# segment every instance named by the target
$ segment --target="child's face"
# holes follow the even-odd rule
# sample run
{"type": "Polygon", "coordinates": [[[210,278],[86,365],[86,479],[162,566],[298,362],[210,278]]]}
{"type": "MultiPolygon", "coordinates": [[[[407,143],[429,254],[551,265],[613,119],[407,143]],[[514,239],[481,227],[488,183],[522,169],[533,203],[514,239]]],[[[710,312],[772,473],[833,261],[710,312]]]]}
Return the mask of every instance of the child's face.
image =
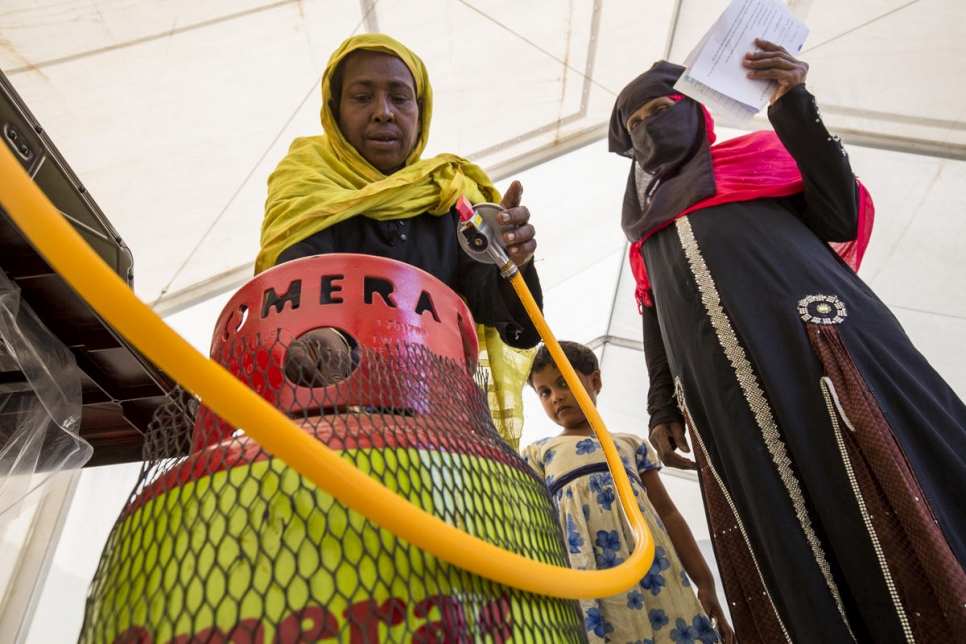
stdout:
{"type": "MultiPolygon", "coordinates": [[[[533,373],[531,382],[547,415],[555,422],[566,430],[590,428],[589,423],[574,394],[567,384],[563,376],[557,367],[551,364],[533,373]]],[[[596,371],[589,375],[576,371],[577,376],[584,387],[592,402],[596,405],[596,397],[601,385],[600,372],[596,371]]]]}

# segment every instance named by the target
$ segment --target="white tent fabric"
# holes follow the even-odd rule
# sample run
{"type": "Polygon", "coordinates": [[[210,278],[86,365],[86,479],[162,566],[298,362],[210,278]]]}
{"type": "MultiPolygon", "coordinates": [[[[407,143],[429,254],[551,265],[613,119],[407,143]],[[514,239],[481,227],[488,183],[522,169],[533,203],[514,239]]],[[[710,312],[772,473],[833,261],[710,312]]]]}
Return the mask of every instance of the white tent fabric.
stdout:
{"type": "MultiPolygon", "coordinates": [[[[412,47],[427,63],[437,97],[428,154],[446,151],[471,157],[505,187],[510,178],[521,178],[540,244],[538,260],[546,295],[546,316],[557,337],[591,343],[602,357],[604,381],[600,410],[611,431],[645,432],[645,383],[639,321],[626,268],[626,243],[617,224],[628,162],[608,153],[603,139],[613,100],[624,84],[661,57],[680,62],[725,7],[727,0],[359,0],[172,0],[164,3],[129,0],[4,0],[0,5],[0,66],[131,249],[135,258],[135,291],[203,351],[222,301],[251,274],[268,175],[295,136],[319,132],[319,80],[329,54],[346,36],[367,31],[386,32],[412,47]]],[[[807,85],[817,97],[827,124],[844,139],[855,169],[876,200],[878,221],[861,275],[894,311],[916,343],[962,397],[966,388],[966,299],[961,294],[966,267],[966,195],[966,40],[962,36],[966,5],[958,0],[788,0],[787,4],[812,30],[800,56],[811,65],[807,85]]],[[[130,469],[85,471],[28,641],[70,641],[77,633],[82,590],[135,472],[130,469]],[[55,580],[70,579],[70,593],[57,593],[55,580]]],[[[701,541],[708,539],[695,483],[675,478],[672,492],[701,541]]],[[[555,431],[532,396],[527,401],[526,442],[555,431]]]]}
{"type": "MultiPolygon", "coordinates": [[[[319,132],[320,77],[329,54],[348,34],[379,30],[411,46],[426,62],[437,94],[429,153],[454,150],[502,176],[601,136],[616,94],[626,82],[663,55],[680,62],[726,5],[725,0],[584,0],[480,1],[430,0],[332,1],[199,0],[150,3],[127,0],[5,0],[0,18],[0,65],[136,254],[136,291],[146,301],[158,304],[215,277],[247,267],[256,250],[266,178],[294,136],[319,132]]],[[[850,140],[962,158],[966,152],[961,89],[966,81],[966,44],[960,36],[966,5],[948,0],[881,0],[843,3],[830,0],[792,0],[791,5],[812,29],[801,56],[812,66],[808,84],[820,99],[826,121],[850,140]]]]}

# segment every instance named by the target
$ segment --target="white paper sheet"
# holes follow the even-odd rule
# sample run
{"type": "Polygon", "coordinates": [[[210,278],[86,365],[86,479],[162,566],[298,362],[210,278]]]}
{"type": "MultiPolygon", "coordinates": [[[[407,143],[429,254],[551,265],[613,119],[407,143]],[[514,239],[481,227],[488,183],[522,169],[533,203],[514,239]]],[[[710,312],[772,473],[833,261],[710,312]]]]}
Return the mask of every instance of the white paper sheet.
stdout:
{"type": "Polygon", "coordinates": [[[765,106],[774,92],[774,81],[747,78],[748,70],[741,65],[745,52],[758,50],[754,43],[755,38],[761,38],[782,46],[789,52],[796,53],[800,50],[808,34],[808,28],[800,21],[778,0],[733,0],[685,60],[687,71],[675,85],[676,90],[703,103],[710,109],[740,123],[746,122],[765,106]]]}
{"type": "Polygon", "coordinates": [[[723,115],[735,124],[742,125],[748,122],[759,112],[761,108],[754,108],[718,92],[694,79],[689,75],[686,71],[674,86],[676,90],[700,102],[713,112],[723,115]]]}

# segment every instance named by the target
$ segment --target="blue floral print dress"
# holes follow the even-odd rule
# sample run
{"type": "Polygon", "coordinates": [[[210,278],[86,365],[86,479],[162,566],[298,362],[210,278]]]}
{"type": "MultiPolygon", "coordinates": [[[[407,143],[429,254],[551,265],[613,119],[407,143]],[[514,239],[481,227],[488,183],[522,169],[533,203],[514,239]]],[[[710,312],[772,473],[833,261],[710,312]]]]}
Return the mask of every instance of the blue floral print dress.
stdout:
{"type": "MultiPolygon", "coordinates": [[[[607,598],[581,600],[589,642],[625,644],[708,644],[721,641],[699,602],[662,522],[647,497],[639,473],[659,468],[645,439],[629,434],[612,434],[641,510],[655,540],[655,558],[650,570],[639,583],[623,593],[607,598]]],[[[621,510],[612,476],[607,468],[602,448],[596,437],[558,436],[536,441],[521,452],[529,466],[546,480],[558,509],[573,568],[582,570],[605,569],[619,565],[629,557],[634,539],[621,510]]]]}

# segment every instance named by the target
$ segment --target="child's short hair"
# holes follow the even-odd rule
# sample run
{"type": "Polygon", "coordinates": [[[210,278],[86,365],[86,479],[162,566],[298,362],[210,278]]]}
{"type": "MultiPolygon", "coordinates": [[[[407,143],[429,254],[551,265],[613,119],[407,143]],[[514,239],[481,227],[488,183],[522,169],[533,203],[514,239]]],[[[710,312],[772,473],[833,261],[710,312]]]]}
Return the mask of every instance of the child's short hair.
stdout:
{"type": "MultiPolygon", "coordinates": [[[[576,371],[588,376],[599,370],[599,362],[594,352],[586,346],[576,342],[568,341],[560,341],[559,343],[565,355],[576,371]]],[[[547,345],[541,344],[537,351],[533,360],[527,382],[532,386],[533,374],[552,364],[558,368],[553,359],[547,345]]]]}

